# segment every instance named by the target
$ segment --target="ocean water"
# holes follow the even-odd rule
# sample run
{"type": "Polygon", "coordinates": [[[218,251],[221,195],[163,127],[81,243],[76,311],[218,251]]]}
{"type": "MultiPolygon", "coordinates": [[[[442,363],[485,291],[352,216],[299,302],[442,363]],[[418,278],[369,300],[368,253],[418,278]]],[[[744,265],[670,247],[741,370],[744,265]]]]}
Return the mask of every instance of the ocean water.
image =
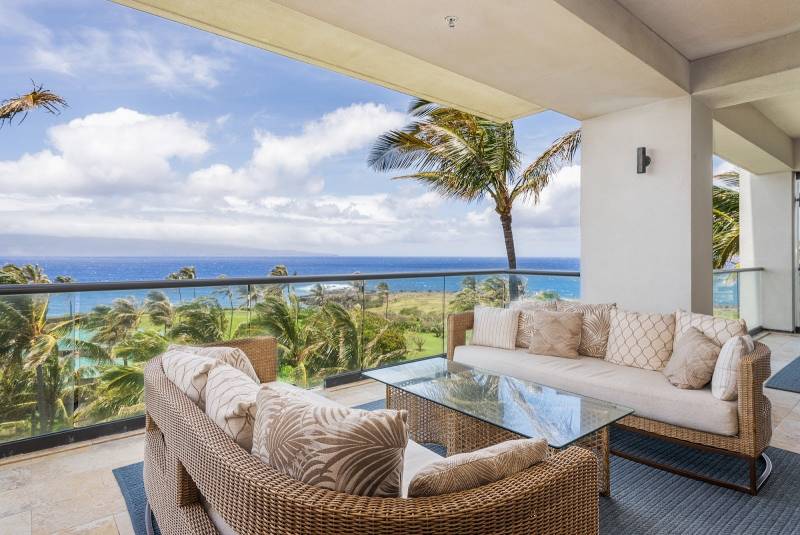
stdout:
{"type": "MultiPolygon", "coordinates": [[[[505,257],[403,257],[293,256],[286,257],[0,257],[0,263],[39,264],[52,280],[59,275],[68,275],[78,282],[163,280],[169,274],[185,266],[195,266],[198,278],[237,277],[263,277],[277,264],[286,265],[291,275],[311,275],[365,273],[385,273],[485,269],[504,269],[507,265],[505,257]]],[[[52,295],[50,309],[52,315],[85,312],[97,305],[111,303],[114,298],[131,296],[143,301],[148,291],[107,291],[52,295]]],[[[429,277],[408,279],[390,279],[386,281],[393,292],[454,292],[460,289],[463,277],[429,277]]],[[[580,297],[580,285],[578,277],[544,276],[527,276],[527,293],[546,291],[557,293],[561,298],[576,299],[580,297]]],[[[518,268],[560,271],[580,271],[579,258],[538,257],[540,258],[518,258],[518,268]]],[[[715,305],[720,306],[736,306],[738,294],[734,281],[718,276],[714,283],[715,305]]],[[[215,295],[223,302],[229,298],[213,288],[188,288],[164,290],[174,302],[178,302],[202,295],[215,295]]],[[[300,295],[309,292],[310,284],[297,284],[294,289],[300,295]]],[[[240,287],[230,289],[235,302],[239,301],[240,287]]],[[[372,290],[381,281],[367,281],[366,290],[372,290]]],[[[340,283],[330,283],[329,288],[336,288],[340,283]]]]}

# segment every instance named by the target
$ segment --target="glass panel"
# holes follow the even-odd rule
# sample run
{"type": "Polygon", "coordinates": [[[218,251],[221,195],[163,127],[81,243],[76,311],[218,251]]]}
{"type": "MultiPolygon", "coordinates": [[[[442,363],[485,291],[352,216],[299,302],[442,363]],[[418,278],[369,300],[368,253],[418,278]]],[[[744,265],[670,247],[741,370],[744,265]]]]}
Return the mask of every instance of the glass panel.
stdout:
{"type": "Polygon", "coordinates": [[[369,372],[365,375],[423,398],[523,436],[546,439],[551,447],[561,448],[632,413],[631,409],[596,399],[586,397],[461,364],[441,358],[437,358],[369,372]]]}
{"type": "Polygon", "coordinates": [[[365,370],[388,364],[445,353],[444,338],[445,325],[443,293],[444,277],[431,278],[406,278],[386,280],[368,280],[365,286],[365,307],[363,341],[364,352],[362,365],[365,370]]]}
{"type": "Polygon", "coordinates": [[[511,275],[512,285],[515,281],[517,290],[516,294],[516,298],[512,297],[512,300],[532,299],[549,300],[580,300],[580,278],[572,276],[550,275],[515,275],[511,275]]]}
{"type": "Polygon", "coordinates": [[[715,316],[732,319],[739,319],[740,293],[740,273],[734,272],[732,273],[714,273],[713,278],[713,313],[715,316]]]}
{"type": "Polygon", "coordinates": [[[72,426],[75,408],[75,377],[73,373],[73,350],[75,343],[75,303],[73,294],[36,294],[6,296],[0,297],[0,443],[68,429],[72,426]]]}

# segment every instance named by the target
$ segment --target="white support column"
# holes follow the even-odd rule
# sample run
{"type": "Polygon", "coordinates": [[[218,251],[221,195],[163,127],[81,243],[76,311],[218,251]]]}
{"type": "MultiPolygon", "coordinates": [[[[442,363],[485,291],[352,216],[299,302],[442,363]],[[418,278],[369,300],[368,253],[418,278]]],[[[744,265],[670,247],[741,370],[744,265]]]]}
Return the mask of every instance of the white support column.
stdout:
{"type": "MultiPolygon", "coordinates": [[[[789,331],[794,330],[793,304],[794,262],[794,213],[794,181],[791,171],[762,175],[754,175],[744,172],[740,180],[740,258],[742,267],[764,267],[758,286],[760,299],[758,304],[761,327],[789,331]]],[[[753,305],[745,293],[742,303],[744,313],[753,305]]],[[[744,289],[755,280],[754,274],[749,274],[752,281],[744,284],[744,289]]],[[[746,274],[742,274],[743,281],[746,274]]]]}
{"type": "Polygon", "coordinates": [[[686,96],[591,119],[583,122],[581,197],[581,270],[582,298],[589,302],[617,302],[621,307],[638,311],[673,312],[678,307],[704,313],[712,313],[711,189],[712,185],[712,119],[710,110],[694,98],[686,96]],[[645,146],[653,161],[646,174],[636,174],[636,147],[645,146]]]}

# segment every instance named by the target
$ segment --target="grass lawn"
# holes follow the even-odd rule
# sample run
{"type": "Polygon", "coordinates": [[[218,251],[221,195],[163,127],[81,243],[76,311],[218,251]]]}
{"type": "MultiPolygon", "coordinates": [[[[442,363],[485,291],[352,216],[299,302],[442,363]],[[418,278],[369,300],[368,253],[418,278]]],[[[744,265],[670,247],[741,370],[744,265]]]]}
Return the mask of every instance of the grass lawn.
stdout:
{"type": "Polygon", "coordinates": [[[424,333],[408,332],[406,335],[406,342],[408,350],[406,357],[406,359],[412,359],[426,356],[437,355],[445,352],[445,350],[442,337],[437,337],[431,333],[424,333]],[[426,341],[421,351],[418,351],[412,339],[417,336],[421,337],[426,341]]]}
{"type": "MultiPolygon", "coordinates": [[[[441,292],[395,292],[389,294],[389,312],[399,314],[401,310],[408,308],[416,308],[425,313],[433,312],[438,313],[442,313],[442,296],[441,292]]],[[[374,306],[367,309],[372,312],[379,312],[385,310],[385,304],[381,306],[374,306]]]]}

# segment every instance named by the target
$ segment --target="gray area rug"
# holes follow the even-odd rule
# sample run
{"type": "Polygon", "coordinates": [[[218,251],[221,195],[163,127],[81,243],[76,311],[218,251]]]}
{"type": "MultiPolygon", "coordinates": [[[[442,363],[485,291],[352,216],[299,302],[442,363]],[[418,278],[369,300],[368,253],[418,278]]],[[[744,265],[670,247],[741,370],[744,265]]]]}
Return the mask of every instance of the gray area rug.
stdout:
{"type": "Polygon", "coordinates": [[[800,393],[800,356],[783,368],[765,383],[765,387],[773,389],[782,390],[795,393],[800,393]]]}
{"type": "MultiPolygon", "coordinates": [[[[613,456],[611,460],[612,494],[610,498],[600,498],[601,533],[610,535],[689,534],[737,535],[800,534],[800,455],[776,448],[768,448],[767,453],[773,461],[773,473],[757,497],[686,478],[613,456]]],[[[616,450],[645,455],[649,458],[684,468],[695,469],[718,478],[743,483],[746,466],[732,457],[709,454],[629,432],[614,430],[611,443],[616,450]]],[[[114,474],[125,498],[136,535],[144,535],[144,508],[146,501],[142,479],[142,462],[114,470],[114,474]]],[[[383,408],[385,404],[381,401],[359,406],[371,410],[383,408]]],[[[439,454],[445,453],[440,446],[426,445],[439,454]]]]}

